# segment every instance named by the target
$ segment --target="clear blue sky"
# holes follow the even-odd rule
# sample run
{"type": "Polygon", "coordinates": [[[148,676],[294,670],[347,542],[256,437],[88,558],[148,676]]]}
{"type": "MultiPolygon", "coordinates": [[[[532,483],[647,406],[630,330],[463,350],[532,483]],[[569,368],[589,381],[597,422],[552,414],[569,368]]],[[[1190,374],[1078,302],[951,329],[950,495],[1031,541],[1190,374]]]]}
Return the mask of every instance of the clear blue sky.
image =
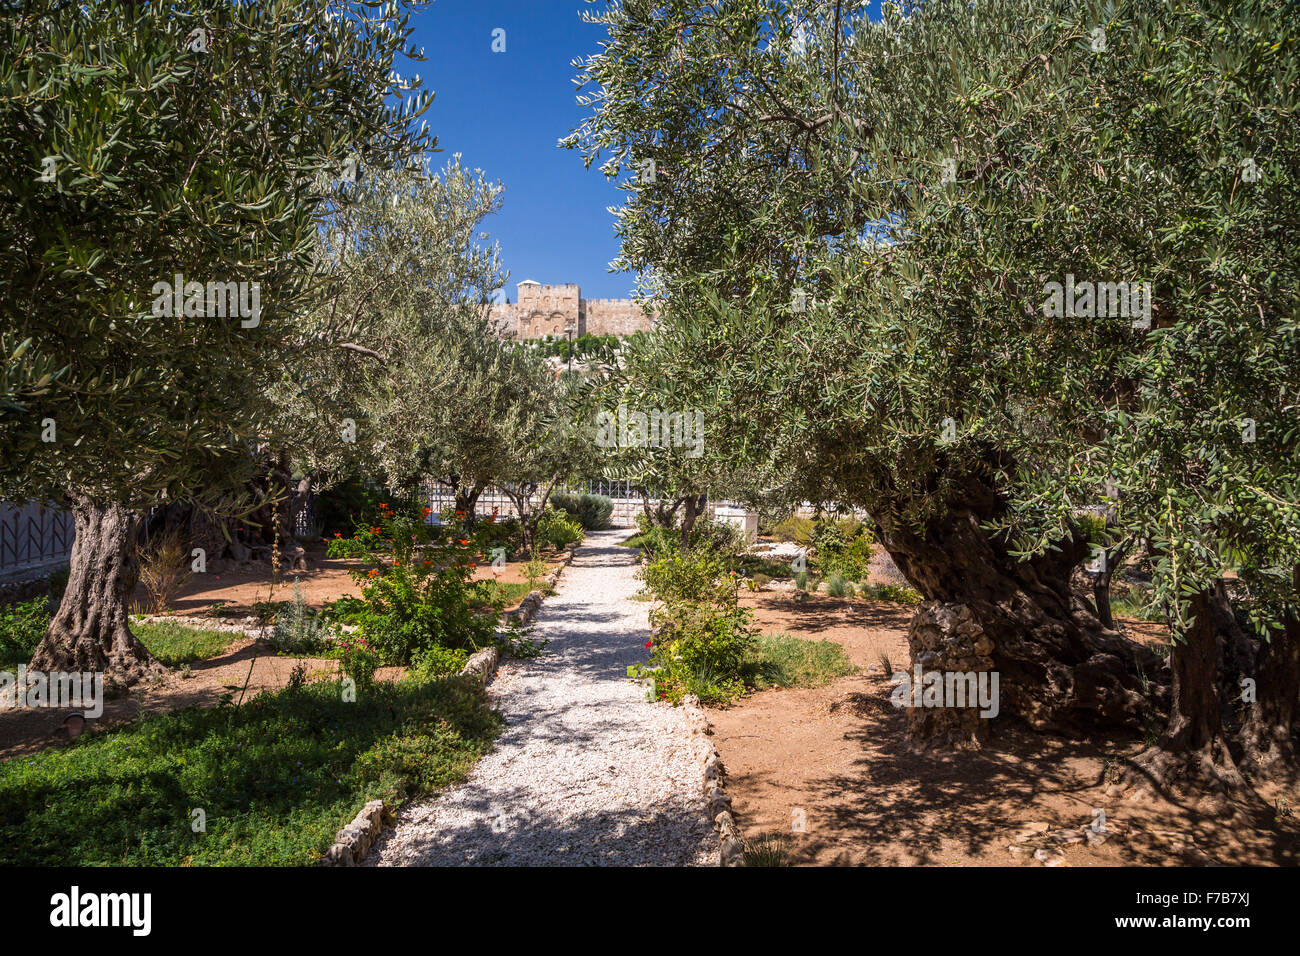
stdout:
{"type": "Polygon", "coordinates": [[[425,49],[426,63],[396,63],[395,68],[404,76],[418,72],[435,95],[425,117],[443,152],[433,158],[437,167],[459,151],[468,165],[505,184],[504,211],[484,224],[501,246],[504,263],[511,273],[505,292],[514,300],[516,283],[530,277],[545,284],[579,283],[586,298],[629,297],[635,280],[631,274],[610,274],[607,267],[618,251],[608,206],[620,204],[622,194],[596,170],[586,171],[578,152],[556,148],[559,140],[579,124],[583,112],[577,104],[572,59],[597,52],[604,28],[581,22],[579,11],[590,6],[581,0],[438,0],[413,18],[413,43],[425,49]],[[506,30],[506,53],[492,53],[492,30],[506,30]]]}
{"type": "MultiPolygon", "coordinates": [[[[636,281],[632,274],[610,274],[608,266],[619,250],[608,206],[621,204],[623,194],[595,168],[586,171],[579,152],[557,148],[558,141],[580,123],[584,111],[576,104],[573,59],[597,52],[605,29],[580,21],[580,10],[603,10],[605,3],[588,4],[580,0],[438,0],[413,18],[413,43],[425,49],[425,63],[398,62],[395,67],[404,77],[418,72],[435,95],[425,117],[443,152],[433,158],[437,167],[459,151],[468,167],[480,169],[505,185],[504,211],[484,224],[501,246],[504,263],[511,273],[505,294],[515,301],[515,284],[529,277],[545,284],[578,283],[587,298],[628,298],[636,281]],[[506,52],[492,53],[493,29],[506,30],[506,52]]],[[[872,0],[869,16],[880,19],[878,0],[872,0]]]]}

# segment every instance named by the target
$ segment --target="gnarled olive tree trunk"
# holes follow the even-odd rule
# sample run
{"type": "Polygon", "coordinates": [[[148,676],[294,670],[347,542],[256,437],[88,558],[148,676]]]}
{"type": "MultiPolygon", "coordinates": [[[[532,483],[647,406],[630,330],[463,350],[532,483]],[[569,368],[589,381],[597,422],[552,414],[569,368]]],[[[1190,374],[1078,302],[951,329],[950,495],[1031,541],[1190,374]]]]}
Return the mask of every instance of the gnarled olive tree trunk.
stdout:
{"type": "MultiPolygon", "coordinates": [[[[1266,641],[1261,641],[1254,663],[1255,701],[1249,705],[1246,718],[1237,738],[1242,748],[1241,765],[1248,774],[1257,778],[1293,782],[1300,778],[1295,741],[1300,727],[1297,719],[1300,715],[1300,621],[1293,607],[1282,629],[1273,631],[1266,641]]],[[[1292,570],[1294,586],[1300,595],[1300,566],[1292,570]]]]}
{"type": "MultiPolygon", "coordinates": [[[[1002,512],[1002,502],[993,491],[975,481],[953,500],[951,507],[919,529],[879,509],[874,516],[879,540],[907,579],[929,600],[919,611],[909,632],[913,661],[927,671],[961,670],[970,659],[987,660],[999,676],[999,717],[1016,718],[1039,730],[1081,735],[1098,726],[1135,726],[1141,709],[1152,707],[1142,677],[1153,675],[1161,664],[1157,656],[1102,625],[1087,603],[1072,592],[1069,578],[1088,547],[1080,541],[1060,542],[1060,549],[1020,563],[980,526],[1002,512]]],[[[913,722],[913,745],[947,744],[941,722],[913,722]],[[916,737],[917,732],[938,735],[929,740],[916,737]]],[[[969,745],[967,727],[958,734],[969,745]]]]}
{"type": "Polygon", "coordinates": [[[1215,608],[1215,594],[1212,588],[1197,595],[1191,601],[1192,622],[1172,645],[1170,659],[1172,678],[1168,726],[1157,742],[1136,758],[1126,776],[1126,782],[1142,789],[1163,788],[1185,777],[1196,786],[1221,792],[1241,785],[1242,781],[1233,762],[1223,730],[1219,678],[1222,657],[1221,636],[1215,608]]]}
{"type": "Polygon", "coordinates": [[[102,671],[106,686],[120,689],[163,674],[165,670],[132,634],[128,625],[129,601],[137,583],[136,542],[137,514],[117,503],[104,505],[79,494],[71,500],[76,535],[70,559],[69,577],[62,600],[46,634],[34,652],[30,667],[45,671],[102,671]]]}

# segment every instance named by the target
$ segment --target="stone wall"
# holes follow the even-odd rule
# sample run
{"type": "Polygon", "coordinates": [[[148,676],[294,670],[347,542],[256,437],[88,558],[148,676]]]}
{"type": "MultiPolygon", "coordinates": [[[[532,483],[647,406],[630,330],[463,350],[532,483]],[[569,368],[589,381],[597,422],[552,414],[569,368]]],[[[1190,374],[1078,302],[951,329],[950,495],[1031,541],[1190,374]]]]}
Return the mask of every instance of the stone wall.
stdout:
{"type": "Polygon", "coordinates": [[[648,330],[654,322],[635,301],[623,299],[594,299],[586,301],[586,330],[589,334],[626,336],[638,331],[648,330]]]}
{"type": "Polygon", "coordinates": [[[572,328],[575,337],[586,333],[623,336],[652,327],[652,321],[634,301],[621,299],[584,300],[577,284],[545,285],[527,281],[519,283],[517,302],[492,305],[488,314],[502,335],[523,339],[541,338],[547,335],[562,337],[572,328]]]}

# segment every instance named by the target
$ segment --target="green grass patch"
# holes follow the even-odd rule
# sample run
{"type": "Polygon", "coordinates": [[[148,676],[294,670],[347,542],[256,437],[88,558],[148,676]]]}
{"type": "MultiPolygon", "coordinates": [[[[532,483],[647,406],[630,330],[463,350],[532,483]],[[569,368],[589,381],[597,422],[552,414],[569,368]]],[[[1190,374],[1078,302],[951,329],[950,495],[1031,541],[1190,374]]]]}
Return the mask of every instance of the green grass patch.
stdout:
{"type": "Polygon", "coordinates": [[[782,633],[768,633],[759,637],[748,661],[752,676],[749,682],[758,690],[774,687],[817,687],[824,686],[837,678],[855,673],[857,669],[850,661],[842,646],[830,640],[809,640],[782,633]]]}
{"type": "Polygon", "coordinates": [[[647,539],[651,536],[647,533],[637,533],[620,542],[620,546],[630,548],[643,548],[647,539]]]}
{"type": "Polygon", "coordinates": [[[212,658],[224,653],[231,643],[241,636],[237,633],[188,627],[178,623],[158,621],[154,622],[132,622],[131,631],[157,659],[168,666],[174,666],[212,658]]]}
{"type": "MultiPolygon", "coordinates": [[[[495,595],[504,602],[504,606],[508,608],[517,605],[530,593],[530,588],[527,582],[501,582],[493,581],[492,585],[495,595]]],[[[544,583],[541,589],[547,591],[544,583]]]]}
{"type": "Polygon", "coordinates": [[[378,798],[394,803],[459,782],[490,745],[501,724],[477,684],[468,679],[449,678],[428,682],[379,683],[350,703],[342,700],[339,685],[330,681],[258,696],[241,707],[197,708],[146,718],[131,725],[0,763],[0,842],[8,865],[308,865],[317,860],[366,801],[378,798]],[[193,833],[191,812],[198,807],[206,813],[206,832],[193,833]]]}

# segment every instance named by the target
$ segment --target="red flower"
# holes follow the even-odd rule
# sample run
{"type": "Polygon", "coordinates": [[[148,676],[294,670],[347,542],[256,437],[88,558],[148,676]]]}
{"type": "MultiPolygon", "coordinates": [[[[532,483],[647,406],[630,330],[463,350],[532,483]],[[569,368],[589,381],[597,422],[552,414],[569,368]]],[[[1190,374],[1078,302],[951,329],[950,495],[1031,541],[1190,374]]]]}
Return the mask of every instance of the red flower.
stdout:
{"type": "Polygon", "coordinates": [[[652,644],[652,640],[648,640],[645,644],[645,648],[647,649],[651,648],[652,644]]]}

